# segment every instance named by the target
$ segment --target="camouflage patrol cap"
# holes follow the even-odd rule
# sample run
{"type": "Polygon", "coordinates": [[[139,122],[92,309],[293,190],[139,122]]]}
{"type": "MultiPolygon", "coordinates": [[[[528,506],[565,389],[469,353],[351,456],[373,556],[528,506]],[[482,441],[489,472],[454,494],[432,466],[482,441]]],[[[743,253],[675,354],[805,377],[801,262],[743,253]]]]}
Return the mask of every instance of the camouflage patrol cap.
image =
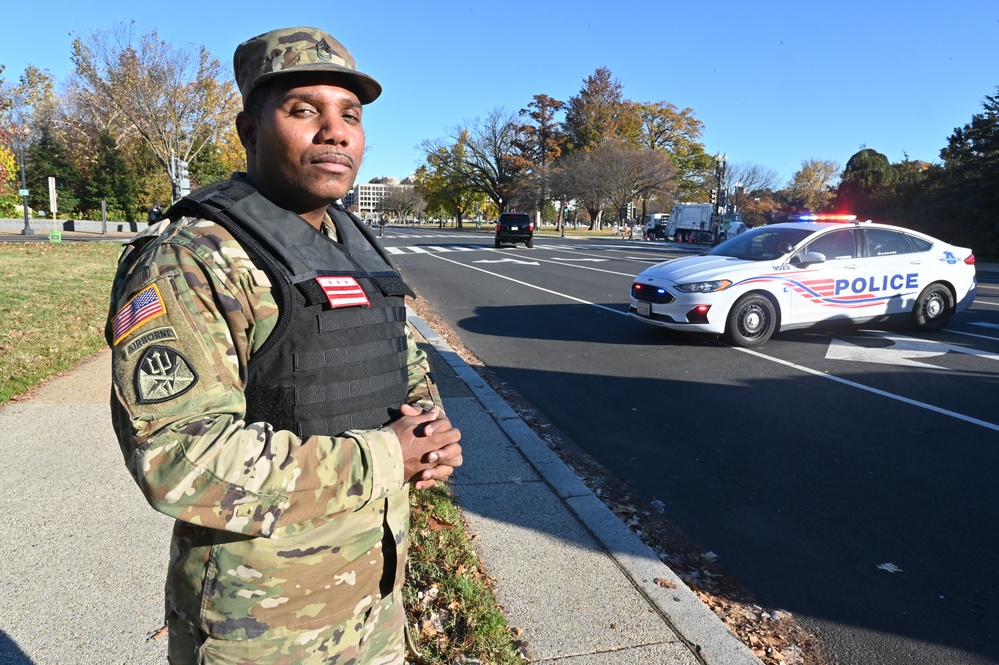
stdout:
{"type": "Polygon", "coordinates": [[[281,74],[311,72],[331,72],[344,75],[351,81],[353,90],[362,104],[373,102],[381,93],[381,85],[371,77],[357,71],[355,60],[341,43],[323,30],[309,27],[294,27],[274,30],[245,41],[236,48],[233,61],[235,77],[244,102],[252,90],[264,82],[281,74]]]}

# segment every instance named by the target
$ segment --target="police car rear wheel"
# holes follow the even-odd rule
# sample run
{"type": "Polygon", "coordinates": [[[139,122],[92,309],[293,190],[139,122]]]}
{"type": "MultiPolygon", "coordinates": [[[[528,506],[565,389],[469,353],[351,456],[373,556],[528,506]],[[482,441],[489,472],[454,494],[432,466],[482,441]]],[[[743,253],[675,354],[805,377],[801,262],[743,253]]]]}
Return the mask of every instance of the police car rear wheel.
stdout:
{"type": "Polygon", "coordinates": [[[772,302],[762,295],[750,294],[738,300],[729,314],[726,329],[726,335],[729,341],[738,346],[745,347],[750,347],[762,344],[768,340],[776,329],[776,313],[772,302]]]}
{"type": "Polygon", "coordinates": [[[942,329],[949,321],[955,310],[953,297],[949,289],[941,283],[933,283],[926,287],[918,297],[912,313],[912,324],[915,329],[921,331],[936,331],[942,329]]]}

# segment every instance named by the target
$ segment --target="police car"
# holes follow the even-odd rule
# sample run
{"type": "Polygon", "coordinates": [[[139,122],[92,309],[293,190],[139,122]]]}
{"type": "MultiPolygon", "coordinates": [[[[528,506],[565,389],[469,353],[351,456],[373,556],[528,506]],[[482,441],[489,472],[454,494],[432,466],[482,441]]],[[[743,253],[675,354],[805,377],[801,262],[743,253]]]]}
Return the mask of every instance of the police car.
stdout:
{"type": "Polygon", "coordinates": [[[975,259],[971,249],[954,246],[914,231],[887,225],[856,221],[853,215],[798,215],[796,221],[755,228],[722,243],[701,255],[667,261],[646,269],[635,278],[631,291],[629,314],[640,321],[677,330],[722,334],[736,346],[751,347],[764,343],[776,331],[847,321],[860,324],[897,317],[907,318],[916,330],[935,331],[945,326],[953,314],[969,307],[976,295],[975,259]]]}

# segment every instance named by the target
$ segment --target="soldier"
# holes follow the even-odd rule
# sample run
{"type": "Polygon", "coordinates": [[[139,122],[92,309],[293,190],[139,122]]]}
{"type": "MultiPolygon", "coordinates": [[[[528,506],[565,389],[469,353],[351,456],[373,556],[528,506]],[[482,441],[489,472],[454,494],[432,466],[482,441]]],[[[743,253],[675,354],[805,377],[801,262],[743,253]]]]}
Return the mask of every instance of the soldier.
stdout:
{"type": "Polygon", "coordinates": [[[147,211],[148,224],[152,224],[158,222],[164,218],[163,208],[160,202],[156,201],[147,211]]]}
{"type": "Polygon", "coordinates": [[[334,37],[313,27],[275,30],[244,42],[234,52],[235,75],[245,106],[235,120],[247,157],[247,172],[198,190],[171,207],[168,221],[137,236],[123,254],[115,280],[106,336],[113,353],[112,418],[126,464],[152,507],[175,519],[165,599],[171,664],[403,663],[405,614],[401,598],[408,534],[408,487],[421,490],[450,475],[461,462],[460,434],[443,415],[424,353],[417,348],[406,323],[404,297],[412,293],[363,223],[335,203],[351,189],[363,152],[362,106],[378,98],[382,86],[356,69],[354,59],[334,37]]]}

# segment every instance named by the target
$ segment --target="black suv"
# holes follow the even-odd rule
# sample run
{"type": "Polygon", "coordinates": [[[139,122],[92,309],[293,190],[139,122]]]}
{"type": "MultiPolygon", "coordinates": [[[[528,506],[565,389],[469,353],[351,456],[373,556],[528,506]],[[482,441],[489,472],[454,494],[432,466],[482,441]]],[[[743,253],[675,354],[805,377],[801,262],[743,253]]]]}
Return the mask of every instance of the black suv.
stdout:
{"type": "Polygon", "coordinates": [[[503,242],[515,243],[523,242],[527,248],[533,247],[533,223],[528,213],[516,212],[503,212],[496,223],[495,247],[499,248],[503,242]]]}

